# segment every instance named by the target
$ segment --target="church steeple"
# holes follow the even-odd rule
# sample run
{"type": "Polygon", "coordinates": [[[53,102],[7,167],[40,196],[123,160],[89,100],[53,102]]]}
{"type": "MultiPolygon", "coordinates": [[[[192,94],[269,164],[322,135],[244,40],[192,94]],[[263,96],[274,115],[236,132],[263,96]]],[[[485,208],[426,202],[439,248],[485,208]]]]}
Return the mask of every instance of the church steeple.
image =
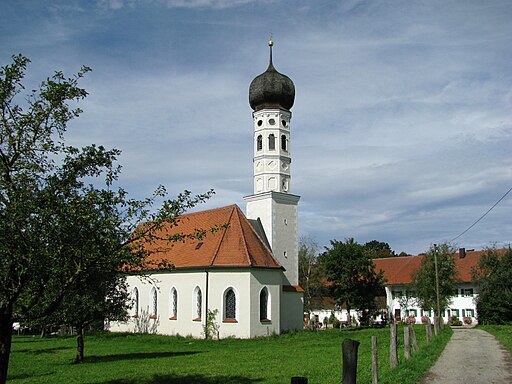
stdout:
{"type": "Polygon", "coordinates": [[[245,197],[247,204],[247,217],[251,219],[260,219],[272,249],[274,255],[285,269],[286,284],[298,285],[297,209],[297,205],[300,197],[290,193],[291,185],[291,159],[290,144],[291,132],[290,123],[292,114],[290,110],[294,103],[295,93],[295,88],[291,79],[276,70],[273,63],[273,41],[269,40],[269,64],[267,70],[252,81],[249,88],[249,102],[252,109],[254,140],[253,175],[254,188],[253,195],[245,197]]]}
{"type": "Polygon", "coordinates": [[[294,103],[295,89],[293,82],[289,77],[280,73],[274,68],[272,53],[273,41],[269,40],[269,47],[270,52],[269,65],[266,71],[253,80],[249,88],[249,102],[253,109],[254,139],[254,193],[273,191],[289,193],[291,177],[290,172],[291,159],[290,152],[290,126],[291,114],[290,110],[294,103]]]}

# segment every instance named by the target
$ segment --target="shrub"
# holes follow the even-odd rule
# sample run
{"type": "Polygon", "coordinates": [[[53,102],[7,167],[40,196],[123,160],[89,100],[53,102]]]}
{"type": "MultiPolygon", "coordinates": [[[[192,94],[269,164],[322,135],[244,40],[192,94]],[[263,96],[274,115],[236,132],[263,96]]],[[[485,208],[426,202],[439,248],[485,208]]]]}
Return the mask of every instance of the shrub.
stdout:
{"type": "Polygon", "coordinates": [[[429,321],[429,317],[427,316],[421,316],[421,320],[422,324],[428,324],[429,321]]]}
{"type": "Polygon", "coordinates": [[[415,324],[416,322],[416,317],[414,316],[408,316],[406,320],[406,323],[409,324],[415,324]]]}
{"type": "Polygon", "coordinates": [[[454,316],[449,318],[449,325],[454,326],[458,326],[462,325],[462,320],[461,322],[457,316],[454,316]]]}
{"type": "Polygon", "coordinates": [[[468,316],[464,317],[463,320],[464,324],[469,325],[473,324],[472,323],[472,318],[468,316]]]}

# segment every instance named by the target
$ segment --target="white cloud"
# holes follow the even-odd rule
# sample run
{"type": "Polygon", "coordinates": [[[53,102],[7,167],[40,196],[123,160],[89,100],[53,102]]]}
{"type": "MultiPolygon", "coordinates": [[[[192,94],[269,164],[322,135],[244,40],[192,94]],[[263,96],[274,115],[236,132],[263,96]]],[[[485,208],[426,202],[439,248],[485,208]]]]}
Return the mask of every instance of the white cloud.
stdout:
{"type": "MultiPolygon", "coordinates": [[[[509,153],[512,142],[512,86],[510,38],[512,30],[510,3],[497,1],[456,3],[407,1],[392,4],[378,1],[300,1],[296,2],[199,0],[186,2],[157,0],[138,1],[104,0],[92,6],[86,1],[57,3],[49,15],[46,8],[36,6],[29,12],[6,6],[6,25],[0,27],[0,56],[3,60],[9,49],[27,51],[33,62],[28,75],[40,80],[57,68],[73,73],[84,63],[95,69],[83,82],[91,94],[83,105],[85,112],[69,131],[74,144],[94,142],[122,148],[123,182],[130,191],[143,197],[158,184],[166,184],[173,192],[188,188],[198,193],[214,187],[218,194],[206,205],[243,204],[242,196],[252,193],[252,122],[246,93],[251,79],[265,70],[268,60],[266,42],[269,30],[274,32],[274,62],[277,69],[293,78],[297,92],[292,121],[292,192],[302,195],[299,207],[301,232],[315,236],[321,244],[328,244],[328,239],[353,237],[362,242],[374,239],[389,242],[395,250],[417,253],[426,250],[430,243],[451,239],[477,219],[509,187],[512,176],[509,153]]],[[[457,242],[475,249],[492,241],[510,241],[510,197],[457,242]]]]}

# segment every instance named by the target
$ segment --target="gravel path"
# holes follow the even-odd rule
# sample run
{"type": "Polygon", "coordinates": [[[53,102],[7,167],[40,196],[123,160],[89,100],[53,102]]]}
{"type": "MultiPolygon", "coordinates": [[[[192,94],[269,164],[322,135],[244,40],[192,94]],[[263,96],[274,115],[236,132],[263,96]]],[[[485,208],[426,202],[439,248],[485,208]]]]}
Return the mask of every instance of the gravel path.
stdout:
{"type": "Polygon", "coordinates": [[[454,329],[454,333],[440,357],[421,382],[421,384],[440,383],[447,384],[458,383],[470,384],[493,383],[499,384],[508,383],[512,383],[512,357],[508,351],[490,334],[482,330],[469,328],[454,329]]]}

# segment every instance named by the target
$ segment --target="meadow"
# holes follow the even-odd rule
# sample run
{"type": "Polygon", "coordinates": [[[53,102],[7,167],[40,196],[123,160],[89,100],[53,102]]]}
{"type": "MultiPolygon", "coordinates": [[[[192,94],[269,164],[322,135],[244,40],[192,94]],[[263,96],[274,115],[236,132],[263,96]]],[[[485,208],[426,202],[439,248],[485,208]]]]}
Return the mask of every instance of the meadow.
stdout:
{"type": "Polygon", "coordinates": [[[85,363],[74,364],[76,341],[73,337],[14,336],[9,373],[9,383],[17,384],[28,383],[133,384],[195,383],[199,384],[244,383],[289,383],[292,376],[306,376],[311,384],[341,383],[341,346],[343,339],[347,338],[359,341],[358,383],[371,383],[371,336],[377,336],[379,344],[379,383],[417,383],[424,373],[433,365],[451,336],[452,330],[448,327],[430,343],[426,343],[424,326],[415,326],[420,350],[405,362],[403,356],[403,329],[399,327],[399,368],[389,369],[389,327],[378,329],[337,329],[317,331],[305,331],[249,340],[226,339],[222,340],[201,340],[188,338],[153,335],[100,333],[85,336],[85,363]]]}
{"type": "Polygon", "coordinates": [[[512,354],[512,325],[479,325],[478,328],[486,331],[490,333],[495,336],[504,347],[512,354]]]}

